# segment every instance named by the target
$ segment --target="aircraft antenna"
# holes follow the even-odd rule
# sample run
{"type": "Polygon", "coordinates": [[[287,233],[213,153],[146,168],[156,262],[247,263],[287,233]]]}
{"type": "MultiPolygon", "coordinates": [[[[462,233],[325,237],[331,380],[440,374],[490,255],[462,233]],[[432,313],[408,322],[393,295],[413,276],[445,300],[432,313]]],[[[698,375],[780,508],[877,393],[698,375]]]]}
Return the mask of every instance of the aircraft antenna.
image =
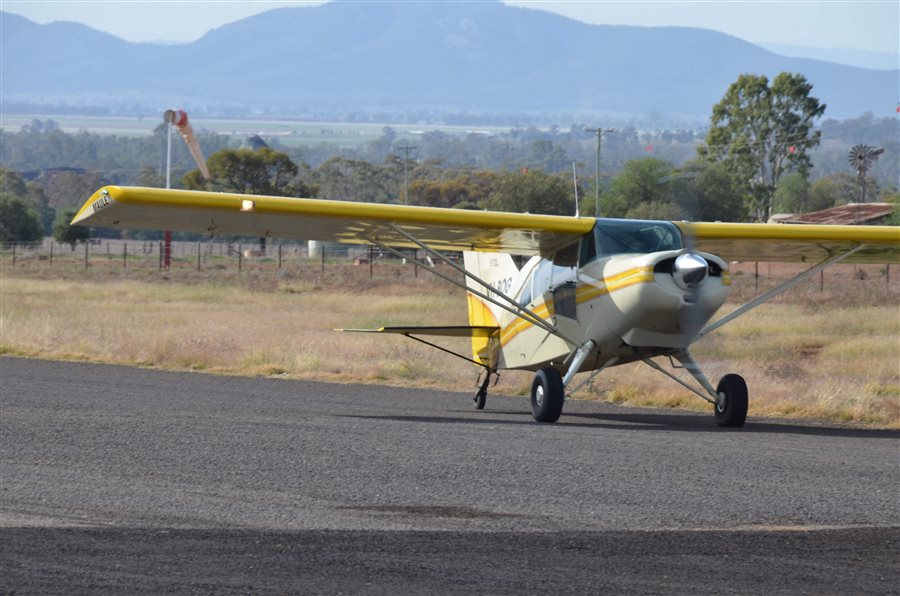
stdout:
{"type": "Polygon", "coordinates": [[[575,199],[575,218],[580,217],[579,208],[578,185],[577,180],[576,165],[575,161],[572,162],[573,178],[574,189],[575,199]]]}

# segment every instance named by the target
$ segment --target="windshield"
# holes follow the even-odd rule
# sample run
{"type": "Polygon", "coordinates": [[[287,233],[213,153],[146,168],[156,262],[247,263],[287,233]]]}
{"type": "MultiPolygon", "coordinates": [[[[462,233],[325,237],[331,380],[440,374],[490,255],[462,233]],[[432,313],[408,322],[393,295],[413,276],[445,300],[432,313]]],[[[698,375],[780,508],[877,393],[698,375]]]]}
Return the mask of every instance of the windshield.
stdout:
{"type": "Polygon", "coordinates": [[[581,265],[602,256],[632,253],[648,253],[681,249],[683,245],[680,231],[673,223],[666,221],[635,220],[598,218],[594,230],[582,239],[581,265]]]}

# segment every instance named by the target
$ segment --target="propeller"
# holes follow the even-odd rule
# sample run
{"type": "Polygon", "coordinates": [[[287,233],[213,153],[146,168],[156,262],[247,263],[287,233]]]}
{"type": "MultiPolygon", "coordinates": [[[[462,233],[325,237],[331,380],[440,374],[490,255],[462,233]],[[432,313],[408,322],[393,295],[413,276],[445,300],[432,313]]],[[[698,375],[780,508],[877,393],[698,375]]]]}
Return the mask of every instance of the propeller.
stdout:
{"type": "Polygon", "coordinates": [[[685,304],[680,312],[679,328],[681,332],[689,335],[688,346],[700,331],[705,322],[702,313],[700,287],[707,278],[709,273],[709,263],[697,251],[695,238],[689,227],[683,231],[684,248],[682,253],[674,260],[672,273],[675,283],[685,291],[684,300],[685,304]]]}

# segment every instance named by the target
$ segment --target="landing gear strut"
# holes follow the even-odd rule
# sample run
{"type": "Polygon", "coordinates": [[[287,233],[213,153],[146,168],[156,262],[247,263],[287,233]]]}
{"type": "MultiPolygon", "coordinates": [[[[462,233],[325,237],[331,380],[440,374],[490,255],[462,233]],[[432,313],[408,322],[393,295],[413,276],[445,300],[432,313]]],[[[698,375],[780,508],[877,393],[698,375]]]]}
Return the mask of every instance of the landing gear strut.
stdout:
{"type": "Polygon", "coordinates": [[[745,380],[737,374],[727,374],[719,381],[718,386],[714,389],[688,351],[682,350],[673,355],[705,391],[705,393],[693,387],[663,368],[655,362],[648,358],[643,359],[645,363],[664,374],[713,405],[716,423],[722,427],[741,427],[745,424],[748,408],[748,392],[745,380]]]}
{"type": "Polygon", "coordinates": [[[492,374],[497,374],[496,372],[486,368],[484,378],[480,385],[480,386],[473,399],[474,403],[475,409],[480,410],[484,409],[486,403],[487,391],[492,374]]]}

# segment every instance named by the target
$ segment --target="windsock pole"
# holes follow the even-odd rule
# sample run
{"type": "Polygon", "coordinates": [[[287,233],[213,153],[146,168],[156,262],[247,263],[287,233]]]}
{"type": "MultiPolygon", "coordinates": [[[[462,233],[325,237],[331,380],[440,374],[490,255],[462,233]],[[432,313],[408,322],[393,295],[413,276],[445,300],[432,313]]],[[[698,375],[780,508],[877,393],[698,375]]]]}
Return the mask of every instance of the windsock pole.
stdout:
{"type": "MultiPolygon", "coordinates": [[[[164,122],[168,123],[167,138],[167,152],[166,185],[167,190],[171,185],[171,140],[173,127],[178,129],[202,175],[208,180],[210,176],[206,163],[190,123],[186,112],[182,110],[169,109],[164,112],[164,122]]],[[[165,269],[169,269],[171,261],[171,231],[165,231],[164,236],[164,256],[163,261],[165,269]]]]}
{"type": "MultiPolygon", "coordinates": [[[[167,120],[167,146],[166,169],[166,182],[165,189],[171,189],[171,162],[172,136],[173,124],[167,120]]],[[[171,260],[171,248],[172,232],[167,229],[164,233],[163,251],[164,249],[163,262],[163,266],[165,270],[169,271],[171,260]]]]}

